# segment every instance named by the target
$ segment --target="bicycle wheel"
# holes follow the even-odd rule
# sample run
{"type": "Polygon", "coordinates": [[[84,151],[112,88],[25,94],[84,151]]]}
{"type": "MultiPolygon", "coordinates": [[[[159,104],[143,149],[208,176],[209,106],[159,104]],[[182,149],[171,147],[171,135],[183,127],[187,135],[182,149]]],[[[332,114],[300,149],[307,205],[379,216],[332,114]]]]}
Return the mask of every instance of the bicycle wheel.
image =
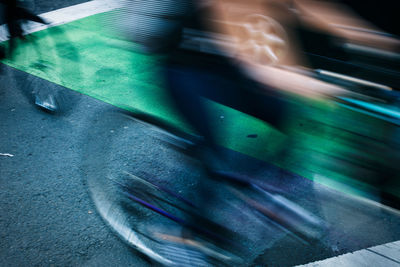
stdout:
{"type": "Polygon", "coordinates": [[[237,247],[244,248],[240,253],[241,265],[250,265],[261,253],[288,234],[271,221],[267,219],[232,193],[229,186],[221,181],[210,179],[203,183],[198,182],[207,178],[199,162],[175,147],[185,146],[185,141],[152,125],[141,122],[116,110],[98,112],[89,124],[88,133],[84,143],[82,166],[89,192],[99,214],[115,233],[128,244],[157,262],[166,265],[176,265],[176,255],[165,252],[165,246],[161,239],[174,239],[181,243],[189,243],[182,239],[176,238],[184,227],[191,227],[214,240],[226,237],[221,243],[227,243],[225,247],[218,244],[211,250],[221,255],[220,260],[226,256],[225,264],[240,260],[236,257],[237,247]],[[201,203],[204,194],[198,192],[206,186],[208,207],[206,212],[196,213],[196,203],[201,203]],[[187,222],[187,218],[195,213],[195,227],[187,222]],[[212,229],[207,233],[207,229],[212,229]]]}
{"type": "MultiPolygon", "coordinates": [[[[135,189],[135,193],[140,192],[140,184],[131,177],[144,177],[160,184],[167,188],[174,188],[174,192],[184,192],[184,186],[194,186],[196,178],[200,176],[200,169],[192,162],[190,158],[179,152],[168,147],[168,142],[163,141],[167,135],[157,128],[134,120],[129,116],[116,110],[108,110],[97,113],[96,117],[91,121],[84,147],[83,169],[89,192],[98,212],[104,220],[122,240],[159,263],[170,265],[171,261],[157,253],[157,243],[149,233],[150,226],[159,225],[164,225],[166,228],[173,223],[169,219],[158,216],[152,211],[132,202],[123,191],[122,185],[135,189]]],[[[168,209],[168,205],[157,202],[161,209],[168,209]]],[[[177,208],[174,215],[183,217],[177,208]]],[[[148,198],[150,194],[142,194],[140,198],[148,198]]],[[[141,188],[143,193],[150,188],[141,188]]]]}

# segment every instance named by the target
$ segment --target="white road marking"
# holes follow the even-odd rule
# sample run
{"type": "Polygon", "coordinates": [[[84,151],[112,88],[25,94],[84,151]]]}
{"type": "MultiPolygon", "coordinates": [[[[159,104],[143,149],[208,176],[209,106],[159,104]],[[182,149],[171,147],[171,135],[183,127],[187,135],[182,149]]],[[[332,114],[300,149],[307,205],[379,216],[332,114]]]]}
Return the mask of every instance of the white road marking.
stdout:
{"type": "Polygon", "coordinates": [[[14,155],[7,153],[0,153],[0,156],[10,157],[14,157],[14,155]]]}
{"type": "Polygon", "coordinates": [[[400,240],[395,242],[389,243],[349,253],[319,261],[297,266],[298,267],[329,267],[333,266],[350,267],[378,266],[383,266],[387,267],[396,266],[400,266],[400,240]]]}
{"type": "MultiPolygon", "coordinates": [[[[63,8],[41,14],[39,15],[51,24],[47,25],[43,25],[39,23],[33,22],[27,23],[24,27],[24,33],[28,34],[42,30],[47,28],[56,26],[64,24],[80,19],[91,16],[97,14],[102,13],[113,10],[121,6],[122,1],[118,0],[95,0],[63,8]]],[[[6,27],[4,24],[0,26],[0,42],[5,41],[9,39],[6,29],[6,27]]]]}

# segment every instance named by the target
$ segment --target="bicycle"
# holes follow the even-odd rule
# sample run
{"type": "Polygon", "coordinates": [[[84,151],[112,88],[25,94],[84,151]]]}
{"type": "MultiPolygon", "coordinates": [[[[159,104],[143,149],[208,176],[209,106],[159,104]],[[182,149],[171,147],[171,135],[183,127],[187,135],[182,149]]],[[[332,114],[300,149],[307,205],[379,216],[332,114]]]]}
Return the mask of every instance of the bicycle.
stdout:
{"type": "Polygon", "coordinates": [[[327,229],[323,221],[281,195],[279,189],[268,185],[267,181],[252,180],[249,176],[219,171],[218,176],[229,176],[228,181],[208,179],[207,184],[211,190],[217,188],[213,208],[206,215],[196,214],[196,205],[199,195],[196,188],[200,179],[206,179],[201,163],[194,159],[190,152],[199,137],[185,133],[154,117],[138,112],[130,112],[119,110],[112,110],[97,114],[98,118],[94,120],[85,147],[83,166],[90,195],[100,215],[121,239],[156,262],[174,266],[177,255],[163,250],[165,241],[170,241],[179,245],[189,246],[195,251],[204,253],[215,260],[214,264],[235,264],[249,265],[263,251],[278,239],[288,235],[303,243],[313,242],[319,239],[327,229]],[[188,228],[203,237],[199,240],[181,238],[178,232],[183,228],[188,228]],[[194,216],[196,221],[203,221],[197,225],[186,221],[187,215],[194,216]],[[217,240],[221,247],[210,244],[210,240],[217,240]],[[165,229],[165,232],[156,233],[154,229],[165,229]],[[248,247],[248,251],[244,252],[238,248],[248,247]],[[132,140],[131,145],[123,144],[127,140],[132,140]],[[111,140],[101,142],[97,140],[111,140]],[[228,235],[219,235],[224,232],[228,235]]]}
{"type": "MultiPolygon", "coordinates": [[[[204,217],[194,213],[196,200],[199,196],[196,192],[197,181],[204,172],[200,164],[188,153],[196,142],[197,136],[189,135],[154,117],[138,112],[123,112],[116,110],[111,112],[99,113],[90,127],[91,131],[87,139],[83,168],[86,176],[90,194],[99,213],[109,226],[127,243],[157,262],[167,265],[177,264],[177,254],[165,250],[164,242],[168,241],[177,244],[176,250],[182,252],[177,246],[182,245],[193,247],[192,255],[200,255],[195,251],[201,251],[214,259],[219,263],[250,265],[260,252],[266,249],[277,239],[288,233],[301,243],[319,239],[326,230],[324,223],[281,195],[278,189],[256,180],[251,179],[249,175],[241,175],[231,170],[214,173],[220,177],[224,177],[234,181],[228,185],[219,180],[210,180],[208,186],[212,188],[220,188],[222,192],[216,192],[217,203],[204,217]],[[202,242],[207,242],[207,238],[227,243],[233,247],[239,243],[248,248],[238,259],[235,253],[227,253],[228,248],[214,248],[210,251],[202,242]],[[218,229],[229,232],[234,238],[227,240],[216,230],[205,229],[185,220],[186,213],[211,225],[210,229],[218,229]],[[180,229],[186,227],[202,235],[202,241],[179,237],[180,229]],[[268,227],[281,231],[281,235],[260,245],[255,241],[271,239],[271,231],[268,227]],[[232,210],[240,211],[242,216],[228,216],[233,214],[232,210]],[[164,226],[165,231],[161,231],[160,224],[164,226]],[[210,221],[209,217],[218,221],[210,221]],[[269,225],[263,228],[264,223],[269,225]]],[[[342,97],[336,97],[335,101],[360,109],[360,104],[342,97]]],[[[328,73],[316,72],[320,79],[329,79],[328,73]]],[[[196,264],[203,265],[209,264],[199,258],[196,264]]],[[[348,82],[344,78],[339,83],[348,82]]]]}

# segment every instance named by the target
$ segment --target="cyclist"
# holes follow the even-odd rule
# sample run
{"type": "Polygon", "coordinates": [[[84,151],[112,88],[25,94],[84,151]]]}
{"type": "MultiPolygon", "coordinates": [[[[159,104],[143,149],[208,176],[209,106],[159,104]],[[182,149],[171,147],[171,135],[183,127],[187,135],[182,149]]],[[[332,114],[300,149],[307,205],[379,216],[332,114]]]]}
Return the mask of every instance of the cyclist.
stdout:
{"type": "MultiPolygon", "coordinates": [[[[221,51],[218,55],[212,55],[181,49],[177,44],[169,50],[165,70],[168,88],[176,107],[184,117],[204,139],[202,152],[211,150],[214,155],[218,150],[214,131],[210,124],[210,115],[203,98],[206,98],[238,110],[258,118],[266,122],[279,130],[284,131],[284,121],[286,109],[286,103],[280,93],[267,85],[261,85],[252,79],[236,64],[221,51]]],[[[207,8],[202,6],[202,12],[194,12],[183,19],[182,27],[188,24],[196,24],[196,27],[206,31],[210,26],[202,18],[207,15],[207,8]]],[[[211,170],[214,162],[207,160],[211,154],[200,155],[202,159],[211,170]]],[[[213,47],[217,51],[222,49],[219,47],[213,47]]],[[[195,2],[190,4],[195,6],[195,2]]]]}
{"type": "MultiPolygon", "coordinates": [[[[225,161],[217,142],[214,129],[210,126],[210,119],[211,115],[203,99],[206,98],[251,115],[264,121],[280,131],[285,131],[285,120],[288,108],[287,102],[281,91],[275,89],[276,86],[286,90],[294,89],[312,92],[312,87],[319,87],[324,84],[307,78],[272,68],[260,63],[258,58],[239,51],[229,51],[233,48],[214,46],[212,55],[183,49],[180,47],[182,39],[182,29],[187,26],[194,27],[204,32],[210,32],[221,31],[229,35],[229,31],[209,29],[215,25],[206,23],[214,20],[219,21],[224,20],[224,15],[219,13],[221,4],[227,1],[195,1],[187,0],[178,2],[172,7],[181,12],[172,12],[168,10],[160,17],[166,25],[160,28],[169,30],[165,34],[157,32],[156,44],[147,43],[149,49],[156,48],[166,53],[167,57],[163,68],[167,83],[167,89],[176,108],[188,122],[202,137],[195,150],[195,155],[203,162],[210,177],[231,180],[245,186],[251,184],[225,166],[225,161]],[[228,56],[237,53],[235,58],[228,56]],[[160,44],[165,44],[162,50],[160,44]],[[284,81],[276,81],[280,79],[284,81]]],[[[201,179],[198,184],[200,199],[197,204],[199,212],[205,214],[212,203],[214,196],[207,179],[201,179]]],[[[246,12],[251,15],[264,12],[259,0],[246,3],[246,12]]],[[[149,16],[149,22],[140,24],[143,29],[151,28],[155,16],[149,16]]],[[[193,215],[189,225],[198,225],[203,222],[193,215]]],[[[184,238],[193,238],[193,232],[184,230],[184,238]]],[[[144,5],[143,14],[150,11],[149,6],[144,5]]],[[[213,227],[205,223],[201,228],[213,227]]],[[[143,22],[143,17],[138,17],[138,21],[143,22]]],[[[149,36],[148,31],[140,36],[149,36]]],[[[209,39],[213,40],[213,36],[207,35],[209,39]]],[[[261,31],[260,36],[267,38],[261,31]]],[[[231,25],[228,20],[227,25],[231,25]]],[[[218,232],[223,235],[222,231],[218,232]]]]}
{"type": "MultiPolygon", "coordinates": [[[[204,139],[203,146],[203,152],[211,149],[214,153],[218,151],[214,131],[210,125],[210,115],[203,98],[206,98],[255,117],[267,123],[279,131],[286,133],[285,124],[289,106],[284,91],[305,94],[309,97],[320,97],[324,95],[344,93],[344,89],[305,76],[271,66],[282,61],[286,64],[293,65],[298,64],[297,55],[288,51],[288,44],[281,44],[288,40],[277,34],[269,35],[257,26],[260,24],[266,28],[275,27],[278,23],[263,15],[268,7],[264,1],[247,1],[245,5],[237,1],[224,0],[214,1],[186,1],[191,8],[189,13],[181,17],[181,29],[187,26],[193,27],[205,32],[217,32],[229,36],[232,43],[241,39],[251,39],[244,43],[238,42],[234,45],[215,45],[207,50],[213,50],[212,54],[191,51],[180,48],[178,38],[168,44],[172,44],[167,52],[168,57],[165,67],[168,89],[177,108],[183,116],[204,139]],[[256,17],[255,25],[250,25],[243,19],[256,17]],[[238,9],[239,18],[229,14],[230,10],[238,9]],[[276,46],[282,46],[281,51],[271,51],[276,46]],[[279,54],[286,54],[279,58],[279,54]]],[[[211,171],[215,164],[207,159],[211,156],[199,154],[211,171]]],[[[214,37],[211,33],[207,38],[211,39],[211,44],[214,37]]],[[[276,33],[281,29],[277,26],[276,33]]]]}
{"type": "MultiPolygon", "coordinates": [[[[197,145],[195,154],[203,163],[211,178],[227,178],[231,180],[237,180],[234,173],[226,172],[228,168],[224,167],[224,161],[217,143],[214,130],[210,124],[211,115],[208,110],[203,98],[209,99],[251,115],[264,121],[281,131],[284,131],[284,125],[286,109],[286,103],[283,96],[277,91],[270,87],[254,81],[247,74],[224,55],[223,51],[217,55],[209,55],[199,52],[184,50],[179,47],[180,39],[175,38],[179,34],[170,34],[173,39],[168,41],[167,58],[164,68],[167,82],[167,89],[175,106],[187,121],[202,137],[202,141],[197,145]]],[[[206,31],[211,25],[206,25],[204,18],[208,3],[200,2],[202,12],[199,12],[199,2],[193,1],[186,1],[187,5],[194,8],[188,8],[189,12],[179,18],[181,27],[176,29],[177,32],[187,25],[196,25],[196,28],[206,31]]],[[[213,194],[206,179],[197,182],[201,199],[198,204],[200,213],[204,213],[212,204],[213,194]]],[[[192,232],[184,230],[182,237],[190,239],[194,237],[192,232]]],[[[199,224],[198,218],[189,218],[194,225],[199,224]]],[[[215,47],[216,52],[221,48],[215,47]]],[[[211,226],[202,225],[206,228],[211,226]]]]}

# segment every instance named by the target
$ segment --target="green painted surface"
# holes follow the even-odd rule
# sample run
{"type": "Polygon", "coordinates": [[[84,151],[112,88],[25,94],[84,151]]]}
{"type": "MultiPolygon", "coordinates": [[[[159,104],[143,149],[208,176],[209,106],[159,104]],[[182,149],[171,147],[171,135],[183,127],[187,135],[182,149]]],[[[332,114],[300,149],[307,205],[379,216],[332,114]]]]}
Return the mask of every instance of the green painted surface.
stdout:
{"type": "MultiPolygon", "coordinates": [[[[389,141],[396,130],[392,126],[377,119],[371,118],[340,107],[332,103],[324,101],[315,101],[291,97],[294,103],[287,123],[295,142],[291,144],[291,149],[285,157],[277,158],[273,157],[286,142],[288,138],[272,129],[262,122],[237,111],[209,101],[214,127],[221,145],[260,159],[270,161],[277,165],[310,179],[316,180],[324,184],[347,191],[369,190],[381,168],[393,167],[388,155],[396,153],[383,143],[389,141]],[[341,184],[349,185],[356,189],[338,186],[341,184]],[[257,134],[257,138],[247,138],[251,135],[257,134]]],[[[20,43],[12,59],[3,60],[5,64],[114,105],[128,109],[132,108],[152,114],[190,131],[169,103],[168,96],[164,90],[162,77],[158,73],[158,66],[163,57],[145,55],[133,52],[131,43],[120,38],[101,23],[110,20],[110,14],[100,14],[31,34],[26,41],[20,43]]],[[[399,196],[399,185],[386,189],[399,196]]]]}

